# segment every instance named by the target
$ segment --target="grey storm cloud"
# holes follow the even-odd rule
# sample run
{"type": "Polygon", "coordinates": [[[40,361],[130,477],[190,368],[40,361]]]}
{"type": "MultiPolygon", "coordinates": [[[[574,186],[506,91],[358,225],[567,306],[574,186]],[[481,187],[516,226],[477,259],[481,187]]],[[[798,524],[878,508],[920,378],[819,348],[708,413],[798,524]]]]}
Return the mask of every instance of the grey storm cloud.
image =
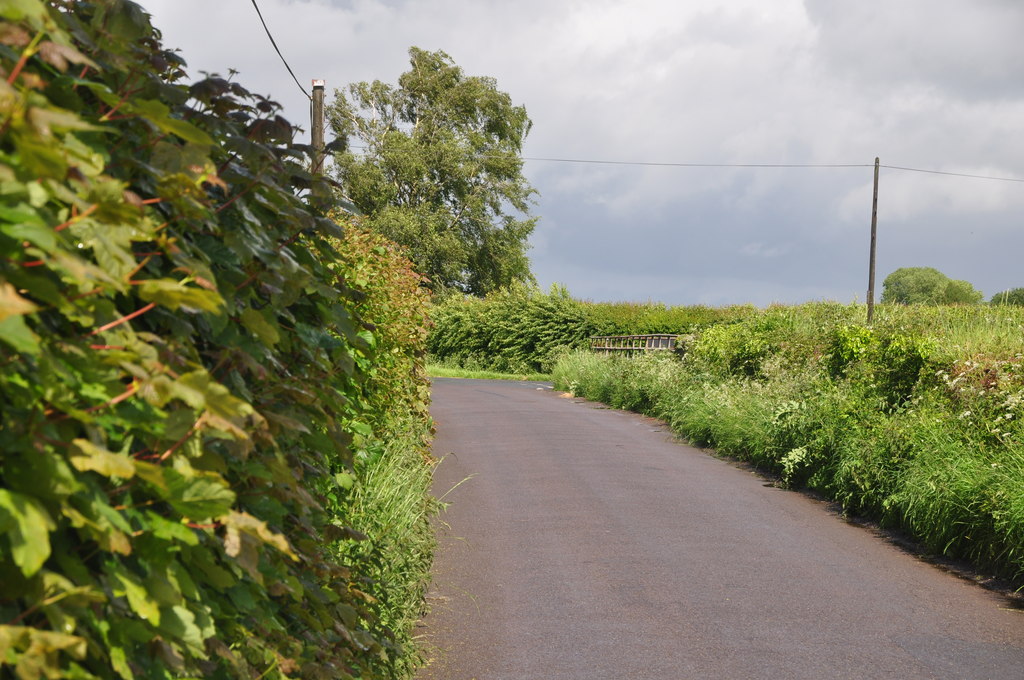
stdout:
{"type": "MultiPolygon", "coordinates": [[[[873,163],[978,175],[1024,177],[1024,40],[1024,4],[1013,0],[861,0],[853,3],[828,0],[631,0],[526,0],[517,3],[471,0],[257,0],[279,45],[301,81],[324,77],[330,90],[356,80],[394,81],[406,67],[409,46],[446,50],[468,74],[492,76],[534,119],[525,157],[658,163],[779,164],[856,164],[855,168],[693,168],[527,160],[526,173],[538,191],[534,213],[540,217],[530,257],[540,285],[561,282],[578,297],[609,300],[660,300],[670,304],[799,302],[810,299],[864,300],[873,163]]],[[[969,280],[988,294],[1024,283],[1013,254],[1024,251],[1024,183],[991,181],[882,168],[880,193],[879,278],[900,266],[934,266],[955,278],[969,280]]],[[[249,0],[144,0],[169,46],[179,46],[192,72],[238,70],[243,85],[279,99],[292,121],[305,121],[309,105],[274,54],[249,0]]]]}

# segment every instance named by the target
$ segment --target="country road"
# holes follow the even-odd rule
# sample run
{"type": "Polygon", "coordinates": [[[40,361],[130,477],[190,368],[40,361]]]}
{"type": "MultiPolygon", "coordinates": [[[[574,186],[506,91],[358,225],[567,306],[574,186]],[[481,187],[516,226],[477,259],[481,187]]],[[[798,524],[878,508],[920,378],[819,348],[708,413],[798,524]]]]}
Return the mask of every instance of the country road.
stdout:
{"type": "Polygon", "coordinates": [[[563,396],[536,383],[434,379],[432,412],[438,426],[434,454],[446,457],[437,470],[435,491],[440,494],[469,477],[449,494],[429,601],[432,609],[420,631],[430,647],[431,663],[417,676],[423,680],[765,678],[1024,679],[1024,613],[1009,600],[915,558],[863,528],[848,524],[822,503],[800,494],[775,488],[747,470],[676,442],[658,421],[563,396]]]}

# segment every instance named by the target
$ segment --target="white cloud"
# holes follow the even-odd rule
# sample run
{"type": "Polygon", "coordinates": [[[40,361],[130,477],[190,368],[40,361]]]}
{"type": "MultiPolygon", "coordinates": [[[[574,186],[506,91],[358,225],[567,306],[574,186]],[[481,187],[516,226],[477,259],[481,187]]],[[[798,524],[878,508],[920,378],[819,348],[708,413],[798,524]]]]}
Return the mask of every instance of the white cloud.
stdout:
{"type": "Polygon", "coordinates": [[[743,245],[739,250],[740,254],[748,257],[769,258],[776,258],[789,252],[791,249],[788,244],[768,245],[758,242],[751,242],[743,245]]]}
{"type": "MultiPolygon", "coordinates": [[[[689,0],[524,0],[515,4],[496,0],[259,0],[278,43],[305,87],[312,77],[326,78],[329,90],[357,80],[395,80],[406,67],[409,46],[446,50],[468,74],[493,76],[515,102],[525,104],[534,122],[525,156],[698,163],[870,163],[879,155],[883,163],[956,172],[1024,176],[1024,40],[1024,5],[1014,0],[858,0],[689,0]]],[[[644,299],[657,282],[667,302],[794,301],[816,297],[862,298],[867,225],[870,217],[871,169],[713,169],[564,164],[528,161],[526,171],[540,193],[533,259],[541,284],[563,280],[573,292],[593,297],[644,299]]],[[[1024,204],[1024,185],[883,170],[879,221],[887,227],[879,268],[912,264],[962,268],[956,275],[989,289],[1023,284],[1008,253],[1024,250],[1024,231],[1018,228],[1024,204]]],[[[304,121],[308,106],[274,53],[248,0],[147,0],[169,45],[180,45],[192,71],[239,69],[242,84],[280,99],[290,120],[304,121]]]]}

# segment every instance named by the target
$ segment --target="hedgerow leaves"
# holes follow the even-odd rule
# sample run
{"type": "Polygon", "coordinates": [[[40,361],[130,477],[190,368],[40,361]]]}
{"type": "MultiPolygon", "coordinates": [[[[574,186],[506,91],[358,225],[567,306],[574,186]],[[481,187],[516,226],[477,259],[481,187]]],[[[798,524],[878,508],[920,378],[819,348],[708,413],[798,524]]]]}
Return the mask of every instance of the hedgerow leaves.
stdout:
{"type": "Polygon", "coordinates": [[[0,537],[0,662],[21,678],[359,677],[398,650],[380,625],[359,564],[342,564],[335,544],[358,537],[340,517],[354,458],[351,442],[376,404],[362,383],[373,370],[373,340],[357,317],[355,295],[326,265],[340,259],[337,224],[323,216],[335,201],[332,184],[302,167],[308,160],[276,104],[216,75],[185,87],[180,57],[163,48],[143,9],[126,0],[11,0],[0,4],[0,537]]]}

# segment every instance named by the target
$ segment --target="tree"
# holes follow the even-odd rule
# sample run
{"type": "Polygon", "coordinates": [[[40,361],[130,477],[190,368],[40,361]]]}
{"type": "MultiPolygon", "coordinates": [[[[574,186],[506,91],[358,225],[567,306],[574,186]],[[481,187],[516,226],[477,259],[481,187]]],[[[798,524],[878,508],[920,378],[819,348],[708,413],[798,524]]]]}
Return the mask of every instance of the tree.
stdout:
{"type": "Polygon", "coordinates": [[[911,267],[897,269],[884,280],[881,301],[885,303],[918,304],[978,304],[984,296],[967,281],[951,279],[936,269],[929,267],[911,267]]]}
{"type": "Polygon", "coordinates": [[[335,90],[335,100],[328,109],[329,122],[342,147],[335,157],[335,172],[349,198],[366,217],[365,225],[400,244],[435,290],[455,290],[480,295],[516,282],[533,281],[525,251],[536,220],[527,214],[534,191],[522,174],[521,146],[532,125],[523,106],[513,106],[509,95],[498,90],[494,78],[466,76],[445,52],[428,52],[415,47],[409,49],[411,69],[400,76],[397,88],[379,81],[354,83],[345,91],[335,90]]]}
{"type": "Polygon", "coordinates": [[[991,299],[991,304],[1024,306],[1024,288],[1019,288],[1010,289],[997,293],[991,299]]]}

